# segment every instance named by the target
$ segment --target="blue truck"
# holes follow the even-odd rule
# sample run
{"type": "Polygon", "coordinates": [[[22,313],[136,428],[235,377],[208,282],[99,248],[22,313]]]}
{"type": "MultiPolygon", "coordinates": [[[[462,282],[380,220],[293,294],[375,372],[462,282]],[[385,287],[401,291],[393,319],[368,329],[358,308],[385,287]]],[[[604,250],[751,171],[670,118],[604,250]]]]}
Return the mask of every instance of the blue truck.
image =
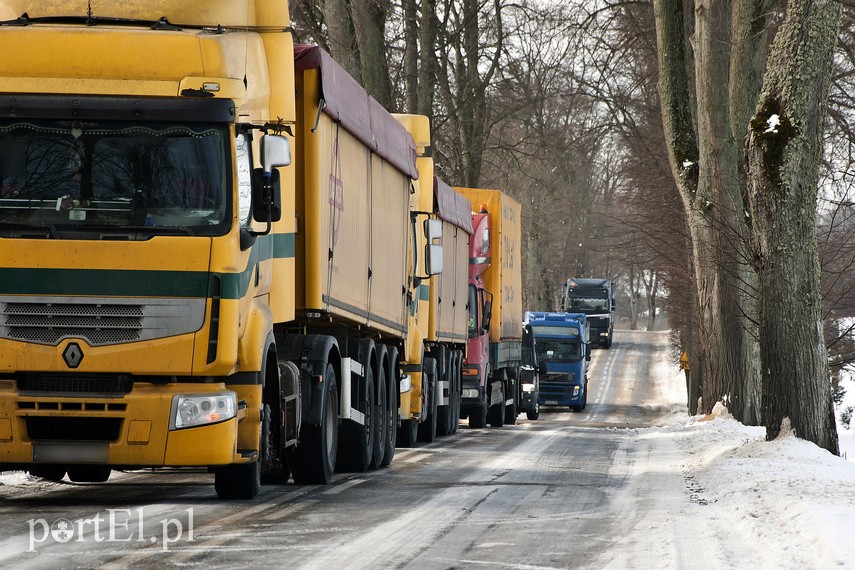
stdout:
{"type": "Polygon", "coordinates": [[[526,312],[526,321],[532,328],[535,340],[538,362],[545,365],[546,373],[540,375],[539,400],[540,406],[567,406],[573,411],[582,411],[586,408],[588,387],[587,366],[591,358],[586,315],[582,313],[542,312],[526,312]]]}
{"type": "Polygon", "coordinates": [[[611,279],[603,278],[568,278],[563,289],[562,310],[569,313],[585,313],[591,341],[606,349],[611,347],[613,340],[616,303],[615,302],[615,284],[611,279]]]}

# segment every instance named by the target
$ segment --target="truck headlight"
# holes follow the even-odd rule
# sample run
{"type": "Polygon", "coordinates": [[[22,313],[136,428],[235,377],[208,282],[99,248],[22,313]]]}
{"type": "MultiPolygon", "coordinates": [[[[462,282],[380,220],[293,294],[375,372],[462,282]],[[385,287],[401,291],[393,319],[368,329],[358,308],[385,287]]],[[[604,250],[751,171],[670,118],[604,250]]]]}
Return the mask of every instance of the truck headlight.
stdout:
{"type": "Polygon", "coordinates": [[[581,390],[581,387],[579,386],[574,386],[573,391],[573,397],[577,397],[579,394],[581,390]]]}
{"type": "Polygon", "coordinates": [[[522,392],[525,393],[529,393],[533,392],[535,388],[534,384],[522,384],[522,392]]]}
{"type": "Polygon", "coordinates": [[[478,398],[479,396],[479,390],[477,389],[463,389],[462,392],[462,397],[465,398],[478,398]]]}
{"type": "Polygon", "coordinates": [[[178,394],[173,397],[171,413],[170,430],[179,429],[215,423],[227,420],[236,416],[237,405],[236,394],[232,391],[227,392],[202,394],[178,394]]]}

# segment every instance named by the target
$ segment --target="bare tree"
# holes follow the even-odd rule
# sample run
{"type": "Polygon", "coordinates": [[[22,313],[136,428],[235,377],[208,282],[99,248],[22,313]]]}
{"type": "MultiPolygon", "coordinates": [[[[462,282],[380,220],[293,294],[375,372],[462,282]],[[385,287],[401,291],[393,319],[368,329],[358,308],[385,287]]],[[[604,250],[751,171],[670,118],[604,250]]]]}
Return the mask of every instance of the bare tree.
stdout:
{"type": "Polygon", "coordinates": [[[828,0],[788,0],[786,17],[773,43],[762,92],[751,125],[747,146],[747,158],[750,181],[748,192],[755,251],[760,277],[760,345],[763,368],[764,416],[767,438],[777,437],[783,418],[789,418],[797,435],[837,454],[838,447],[828,375],[828,367],[821,321],[819,273],[815,218],[817,199],[818,166],[822,151],[822,128],[831,77],[831,65],[840,17],[840,3],[828,0]]]}

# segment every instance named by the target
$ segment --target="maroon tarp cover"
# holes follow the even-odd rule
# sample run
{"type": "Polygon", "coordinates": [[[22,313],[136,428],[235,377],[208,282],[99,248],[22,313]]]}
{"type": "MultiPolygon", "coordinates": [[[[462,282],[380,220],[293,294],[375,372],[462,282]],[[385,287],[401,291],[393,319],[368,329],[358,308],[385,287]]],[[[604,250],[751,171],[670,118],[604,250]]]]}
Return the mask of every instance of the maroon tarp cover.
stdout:
{"type": "Polygon", "coordinates": [[[331,55],[319,47],[311,45],[294,45],[295,70],[320,69],[321,79],[321,90],[325,105],[323,111],[369,148],[387,160],[399,170],[414,179],[419,178],[415,163],[416,153],[414,140],[402,125],[393,117],[351,76],[333,59],[331,55]]]}
{"type": "Polygon", "coordinates": [[[469,201],[436,176],[434,178],[434,190],[436,198],[437,212],[439,218],[453,224],[462,229],[469,234],[473,234],[473,230],[471,218],[471,205],[469,201]]]}

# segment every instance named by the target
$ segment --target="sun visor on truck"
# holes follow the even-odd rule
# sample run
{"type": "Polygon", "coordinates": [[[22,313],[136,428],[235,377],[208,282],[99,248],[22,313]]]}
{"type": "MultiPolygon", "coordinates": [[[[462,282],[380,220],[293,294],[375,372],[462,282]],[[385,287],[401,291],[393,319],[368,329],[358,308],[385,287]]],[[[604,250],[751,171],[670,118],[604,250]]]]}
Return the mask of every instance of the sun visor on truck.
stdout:
{"type": "Polygon", "coordinates": [[[434,191],[436,199],[438,217],[462,229],[469,234],[473,234],[473,230],[471,218],[471,212],[472,208],[469,201],[436,176],[434,176],[434,191]]]}
{"type": "Polygon", "coordinates": [[[310,69],[320,69],[321,83],[321,90],[325,105],[323,111],[346,130],[377,154],[387,160],[399,170],[414,179],[419,178],[415,162],[416,154],[415,142],[412,137],[401,124],[395,119],[351,76],[333,59],[331,55],[319,47],[311,45],[294,45],[295,69],[299,71],[310,69]]]}

